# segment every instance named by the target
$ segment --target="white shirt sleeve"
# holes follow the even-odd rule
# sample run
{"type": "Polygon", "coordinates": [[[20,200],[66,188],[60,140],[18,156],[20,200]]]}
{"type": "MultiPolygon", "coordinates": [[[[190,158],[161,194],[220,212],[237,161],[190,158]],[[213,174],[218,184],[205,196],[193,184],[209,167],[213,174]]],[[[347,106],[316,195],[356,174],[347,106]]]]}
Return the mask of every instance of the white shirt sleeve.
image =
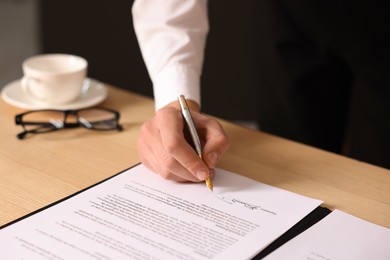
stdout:
{"type": "Polygon", "coordinates": [[[132,10],[134,28],[147,69],[153,83],[156,111],[176,99],[179,94],[183,94],[188,99],[194,100],[200,104],[200,77],[203,64],[205,44],[208,31],[209,30],[207,8],[207,0],[136,0],[133,5],[132,10]]]}

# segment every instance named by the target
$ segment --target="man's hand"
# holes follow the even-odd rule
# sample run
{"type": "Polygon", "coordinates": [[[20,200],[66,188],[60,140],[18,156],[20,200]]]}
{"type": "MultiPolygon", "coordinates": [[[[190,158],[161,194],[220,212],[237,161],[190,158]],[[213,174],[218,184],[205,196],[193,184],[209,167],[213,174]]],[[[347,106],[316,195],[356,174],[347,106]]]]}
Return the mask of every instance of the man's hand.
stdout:
{"type": "Polygon", "coordinates": [[[214,168],[224,152],[228,149],[229,143],[226,135],[220,123],[214,119],[206,117],[199,112],[199,106],[194,102],[187,100],[188,105],[191,109],[191,113],[201,141],[203,150],[202,152],[203,162],[198,156],[194,150],[186,140],[184,136],[184,131],[185,123],[182,116],[179,103],[173,102],[157,111],[154,117],[148,121],[142,126],[140,135],[138,139],[138,150],[141,161],[145,166],[167,179],[178,181],[190,181],[197,182],[204,181],[209,175],[212,179],[215,174],[214,168]]]}

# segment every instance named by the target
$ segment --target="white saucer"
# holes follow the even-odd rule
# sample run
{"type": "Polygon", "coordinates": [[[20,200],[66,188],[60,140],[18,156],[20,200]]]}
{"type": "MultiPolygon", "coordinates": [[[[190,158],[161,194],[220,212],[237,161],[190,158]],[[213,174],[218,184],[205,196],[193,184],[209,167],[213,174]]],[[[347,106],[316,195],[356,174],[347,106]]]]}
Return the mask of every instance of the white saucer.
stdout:
{"type": "Polygon", "coordinates": [[[39,109],[51,109],[68,110],[79,109],[93,106],[103,101],[107,96],[107,90],[103,83],[93,79],[89,78],[85,80],[84,87],[85,91],[75,100],[71,102],[64,104],[46,104],[38,101],[32,98],[22,90],[21,85],[19,80],[14,81],[8,84],[3,88],[1,92],[1,96],[5,102],[9,103],[9,104],[20,108],[32,110],[39,109]]]}

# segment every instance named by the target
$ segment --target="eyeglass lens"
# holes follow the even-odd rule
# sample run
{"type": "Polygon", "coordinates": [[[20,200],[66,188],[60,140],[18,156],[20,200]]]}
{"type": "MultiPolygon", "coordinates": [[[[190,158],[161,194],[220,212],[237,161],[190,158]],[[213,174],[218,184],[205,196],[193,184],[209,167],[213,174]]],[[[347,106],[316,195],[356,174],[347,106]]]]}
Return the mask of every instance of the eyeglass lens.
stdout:
{"type": "Polygon", "coordinates": [[[97,130],[106,130],[115,129],[117,126],[117,120],[116,115],[112,111],[97,109],[88,109],[84,110],[79,110],[76,114],[80,123],[84,125],[85,127],[90,128],[97,130]]]}
{"type": "Polygon", "coordinates": [[[63,112],[59,111],[33,111],[35,112],[25,114],[23,117],[23,122],[26,124],[23,124],[25,130],[30,131],[34,130],[36,132],[44,132],[51,131],[57,129],[63,128],[64,127],[64,123],[65,115],[63,112]]]}

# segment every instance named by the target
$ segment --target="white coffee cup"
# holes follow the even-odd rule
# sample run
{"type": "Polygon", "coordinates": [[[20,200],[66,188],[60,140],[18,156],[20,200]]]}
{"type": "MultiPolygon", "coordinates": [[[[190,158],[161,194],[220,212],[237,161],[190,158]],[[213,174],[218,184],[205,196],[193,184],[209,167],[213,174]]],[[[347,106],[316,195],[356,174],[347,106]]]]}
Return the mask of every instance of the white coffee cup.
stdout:
{"type": "Polygon", "coordinates": [[[84,58],[69,54],[43,54],[41,55],[34,56],[25,60],[22,65],[24,76],[21,81],[22,89],[32,98],[44,103],[53,104],[62,104],[71,102],[80,96],[87,73],[88,62],[84,58]]]}

